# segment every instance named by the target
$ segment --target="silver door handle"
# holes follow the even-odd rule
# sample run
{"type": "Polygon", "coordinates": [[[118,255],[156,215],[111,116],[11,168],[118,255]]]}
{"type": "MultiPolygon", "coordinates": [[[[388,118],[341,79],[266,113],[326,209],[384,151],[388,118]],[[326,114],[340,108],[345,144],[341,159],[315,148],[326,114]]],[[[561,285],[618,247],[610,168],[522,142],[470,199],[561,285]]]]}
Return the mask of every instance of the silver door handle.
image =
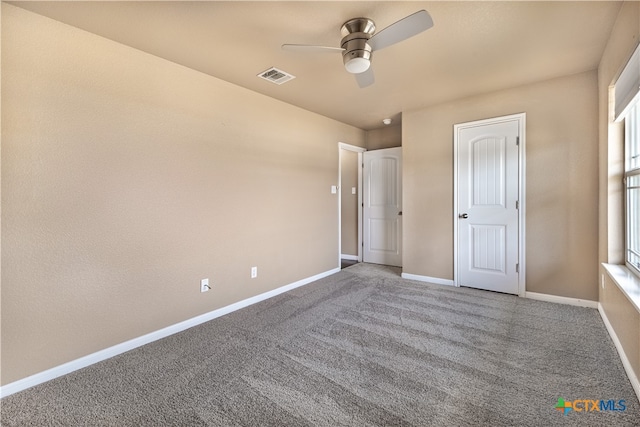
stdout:
{"type": "Polygon", "coordinates": [[[463,214],[459,214],[459,218],[463,219],[467,219],[468,218],[468,214],[466,213],[461,213],[463,214]]]}

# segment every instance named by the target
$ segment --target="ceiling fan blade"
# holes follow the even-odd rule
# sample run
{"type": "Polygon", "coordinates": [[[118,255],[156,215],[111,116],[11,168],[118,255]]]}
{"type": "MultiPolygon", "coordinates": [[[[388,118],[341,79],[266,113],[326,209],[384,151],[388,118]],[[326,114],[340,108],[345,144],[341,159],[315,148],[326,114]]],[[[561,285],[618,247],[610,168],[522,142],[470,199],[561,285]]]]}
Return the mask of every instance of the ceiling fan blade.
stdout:
{"type": "Polygon", "coordinates": [[[372,68],[370,67],[369,69],[362,73],[356,74],[355,75],[356,80],[360,88],[364,88],[369,86],[373,84],[375,81],[374,74],[372,68]]]}
{"type": "Polygon", "coordinates": [[[284,50],[290,51],[307,52],[343,52],[344,50],[343,48],[323,46],[312,45],[292,44],[284,44],[280,47],[284,50]]]}
{"type": "Polygon", "coordinates": [[[368,43],[373,50],[379,50],[414,36],[432,27],[434,22],[428,12],[423,9],[390,25],[374,35],[369,39],[368,43]]]}

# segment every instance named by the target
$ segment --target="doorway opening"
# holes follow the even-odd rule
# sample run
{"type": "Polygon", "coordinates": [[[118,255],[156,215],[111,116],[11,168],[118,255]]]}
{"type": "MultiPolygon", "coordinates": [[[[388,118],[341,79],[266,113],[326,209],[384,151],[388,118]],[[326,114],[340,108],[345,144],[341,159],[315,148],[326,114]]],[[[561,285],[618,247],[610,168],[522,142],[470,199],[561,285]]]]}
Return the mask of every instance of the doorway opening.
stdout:
{"type": "Polygon", "coordinates": [[[338,264],[342,269],[362,261],[362,167],[364,148],[340,142],[338,145],[339,153],[338,204],[338,245],[338,264]]]}

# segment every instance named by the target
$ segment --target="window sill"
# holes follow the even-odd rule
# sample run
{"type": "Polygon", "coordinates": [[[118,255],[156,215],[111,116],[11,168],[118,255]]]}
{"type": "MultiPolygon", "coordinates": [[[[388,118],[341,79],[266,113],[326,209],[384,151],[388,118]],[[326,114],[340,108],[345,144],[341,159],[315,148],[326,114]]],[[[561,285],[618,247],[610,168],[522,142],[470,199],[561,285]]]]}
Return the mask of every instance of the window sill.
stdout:
{"type": "Polygon", "coordinates": [[[611,278],[630,301],[637,311],[640,313],[640,278],[631,272],[626,266],[622,265],[609,264],[603,263],[603,266],[611,278]]]}

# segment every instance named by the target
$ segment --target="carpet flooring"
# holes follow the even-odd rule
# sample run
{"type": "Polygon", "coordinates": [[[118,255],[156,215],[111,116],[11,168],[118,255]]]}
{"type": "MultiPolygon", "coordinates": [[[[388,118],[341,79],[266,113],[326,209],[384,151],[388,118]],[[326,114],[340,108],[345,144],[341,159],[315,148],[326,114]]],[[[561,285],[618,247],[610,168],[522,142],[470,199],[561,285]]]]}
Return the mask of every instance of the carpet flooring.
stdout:
{"type": "Polygon", "coordinates": [[[360,263],[334,275],[3,399],[0,410],[2,426],[477,426],[640,426],[640,406],[597,310],[531,300],[491,292],[429,284],[400,279],[400,269],[360,263]],[[599,400],[624,400],[625,411],[559,411],[555,407],[560,397],[566,401],[599,400]]]}

